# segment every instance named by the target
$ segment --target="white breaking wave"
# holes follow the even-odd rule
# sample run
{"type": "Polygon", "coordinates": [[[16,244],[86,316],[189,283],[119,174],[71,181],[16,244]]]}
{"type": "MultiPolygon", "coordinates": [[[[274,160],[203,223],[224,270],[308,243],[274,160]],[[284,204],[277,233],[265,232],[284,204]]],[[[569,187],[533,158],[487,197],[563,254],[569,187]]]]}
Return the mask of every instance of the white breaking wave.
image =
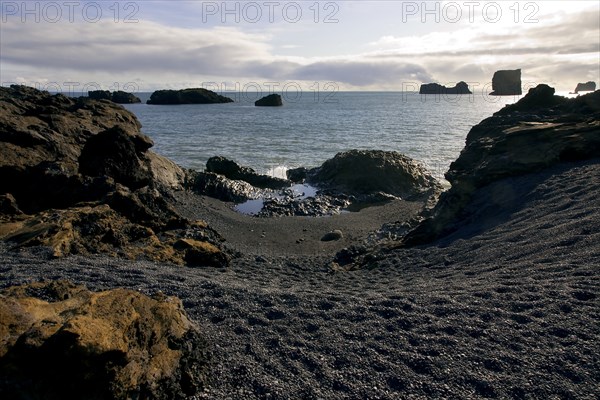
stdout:
{"type": "Polygon", "coordinates": [[[269,168],[266,173],[266,175],[276,178],[287,179],[287,177],[286,173],[289,168],[286,166],[276,166],[269,168]]]}

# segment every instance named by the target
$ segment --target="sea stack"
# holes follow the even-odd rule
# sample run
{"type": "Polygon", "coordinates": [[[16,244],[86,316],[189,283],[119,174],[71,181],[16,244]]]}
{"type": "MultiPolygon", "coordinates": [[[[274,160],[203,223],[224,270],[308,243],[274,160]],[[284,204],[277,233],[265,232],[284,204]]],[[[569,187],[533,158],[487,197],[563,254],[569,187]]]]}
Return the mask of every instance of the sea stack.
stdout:
{"type": "Polygon", "coordinates": [[[489,95],[505,96],[504,95],[522,95],[521,82],[521,69],[517,69],[515,70],[500,70],[495,72],[492,79],[492,87],[493,91],[489,95]]]}
{"type": "Polygon", "coordinates": [[[434,94],[438,95],[443,94],[472,94],[471,90],[470,92],[467,82],[461,81],[453,87],[448,87],[435,83],[422,84],[419,93],[422,94],[434,94]]]}
{"type": "Polygon", "coordinates": [[[282,106],[283,104],[281,96],[278,94],[271,94],[260,99],[255,102],[255,106],[282,106]]]}
{"type": "Polygon", "coordinates": [[[591,81],[589,81],[585,83],[578,83],[574,91],[574,93],[578,93],[584,91],[594,91],[596,90],[596,86],[595,82],[591,81]]]}

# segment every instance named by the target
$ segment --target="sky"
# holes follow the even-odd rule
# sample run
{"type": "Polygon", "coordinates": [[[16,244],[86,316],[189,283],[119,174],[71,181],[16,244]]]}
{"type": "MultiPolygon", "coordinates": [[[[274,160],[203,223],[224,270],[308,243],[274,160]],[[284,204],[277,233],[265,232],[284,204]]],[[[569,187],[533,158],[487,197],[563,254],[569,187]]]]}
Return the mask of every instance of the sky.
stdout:
{"type": "Polygon", "coordinates": [[[521,68],[524,89],[546,82],[560,91],[573,90],[578,82],[600,81],[600,1],[594,1],[359,1],[114,1],[2,1],[0,5],[0,82],[2,86],[18,83],[53,91],[120,90],[143,92],[169,88],[203,87],[214,90],[277,92],[295,90],[417,90],[421,83],[437,82],[446,86],[465,80],[474,91],[491,91],[491,77],[496,70],[521,68]]]}

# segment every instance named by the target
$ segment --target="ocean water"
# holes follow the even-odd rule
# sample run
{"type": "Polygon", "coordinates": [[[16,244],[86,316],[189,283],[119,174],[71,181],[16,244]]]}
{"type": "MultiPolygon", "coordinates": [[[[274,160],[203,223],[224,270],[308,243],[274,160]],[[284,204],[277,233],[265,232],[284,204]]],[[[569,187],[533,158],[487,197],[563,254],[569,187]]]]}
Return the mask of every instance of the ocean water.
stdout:
{"type": "MultiPolygon", "coordinates": [[[[209,157],[218,155],[230,158],[241,164],[274,176],[283,176],[287,168],[317,166],[339,152],[352,149],[375,149],[399,151],[419,161],[437,177],[442,178],[450,163],[458,157],[470,128],[506,105],[519,99],[513,96],[496,97],[481,95],[452,95],[442,96],[400,92],[340,92],[317,96],[309,91],[293,99],[284,98],[284,107],[255,107],[253,103],[257,97],[249,94],[228,94],[237,102],[225,104],[197,105],[148,105],[144,103],[124,106],[137,116],[143,126],[141,130],[155,141],[154,151],[173,160],[183,167],[203,170],[209,157]]],[[[137,94],[145,103],[150,93],[137,94]]]]}

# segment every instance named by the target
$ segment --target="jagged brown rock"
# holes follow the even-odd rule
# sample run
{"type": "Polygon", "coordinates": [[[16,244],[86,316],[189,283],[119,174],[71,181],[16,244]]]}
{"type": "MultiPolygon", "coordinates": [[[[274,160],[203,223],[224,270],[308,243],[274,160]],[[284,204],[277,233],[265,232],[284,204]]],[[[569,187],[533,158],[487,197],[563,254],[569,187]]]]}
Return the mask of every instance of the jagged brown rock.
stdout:
{"type": "Polygon", "coordinates": [[[144,154],[154,143],[143,134],[131,134],[118,125],[110,129],[99,133],[89,138],[83,147],[79,159],[79,170],[83,175],[94,176],[110,176],[117,182],[134,189],[140,188],[149,185],[153,177],[144,154]]]}
{"type": "Polygon", "coordinates": [[[46,92],[23,86],[13,86],[0,89],[0,174],[3,178],[0,182],[0,193],[12,193],[23,212],[34,212],[51,207],[65,207],[80,201],[88,201],[97,195],[95,188],[101,183],[78,175],[78,159],[87,140],[97,133],[110,129],[117,125],[129,134],[139,134],[140,124],[135,116],[120,106],[113,103],[83,99],[73,99],[60,94],[53,96],[46,92]]]}
{"type": "Polygon", "coordinates": [[[158,294],[152,298],[132,290],[118,289],[95,293],[66,281],[52,281],[8,288],[0,293],[0,397],[7,399],[43,398],[48,399],[130,399],[134,398],[157,399],[165,398],[184,399],[194,395],[207,384],[209,354],[206,341],[198,328],[187,316],[179,299],[158,294]]]}
{"type": "MultiPolygon", "coordinates": [[[[48,246],[54,255],[106,253],[131,258],[143,257],[185,265],[186,253],[174,249],[173,244],[177,239],[186,238],[206,242],[219,249],[222,238],[208,227],[200,228],[178,214],[170,202],[172,190],[182,190],[186,181],[186,173],[173,162],[150,151],[153,142],[139,130],[141,125],[133,114],[114,103],[83,98],[74,99],[22,86],[0,88],[0,170],[3,178],[0,182],[0,194],[4,194],[0,217],[0,238],[8,241],[16,248],[33,245],[48,246]]],[[[225,254],[212,252],[197,253],[193,264],[224,266],[228,258],[225,254]]]]}
{"type": "Polygon", "coordinates": [[[404,244],[412,245],[426,243],[452,231],[460,220],[466,217],[460,215],[477,190],[483,190],[488,185],[501,179],[536,172],[562,162],[581,160],[597,157],[600,153],[600,91],[573,99],[566,99],[554,95],[554,89],[542,84],[531,90],[525,97],[515,104],[506,107],[472,128],[467,137],[465,147],[456,161],[451,164],[446,176],[452,187],[441,195],[439,201],[429,216],[404,238],[404,244]]]}

